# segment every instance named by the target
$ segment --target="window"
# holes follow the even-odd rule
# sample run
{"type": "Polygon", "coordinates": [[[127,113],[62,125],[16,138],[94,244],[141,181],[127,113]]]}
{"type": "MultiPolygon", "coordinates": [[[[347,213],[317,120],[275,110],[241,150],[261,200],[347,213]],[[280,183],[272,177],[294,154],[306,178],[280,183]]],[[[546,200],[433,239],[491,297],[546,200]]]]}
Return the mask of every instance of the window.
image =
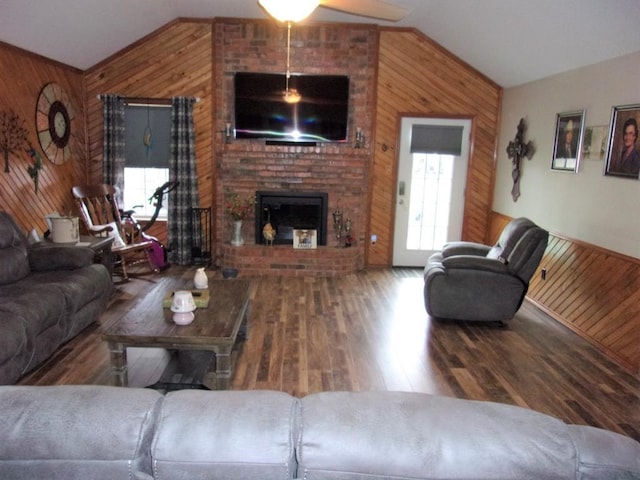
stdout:
{"type": "MultiPolygon", "coordinates": [[[[170,137],[171,109],[169,105],[151,105],[129,104],[125,108],[125,160],[123,206],[125,210],[134,209],[138,218],[148,218],[152,216],[155,210],[155,205],[149,201],[155,190],[169,180],[170,137]]],[[[159,219],[167,219],[166,205],[164,205],[158,216],[159,219]]]]}
{"type": "Polygon", "coordinates": [[[440,250],[447,240],[451,202],[454,162],[454,156],[449,155],[414,153],[412,166],[411,191],[407,240],[407,249],[420,250],[440,250]]]}
{"type": "Polygon", "coordinates": [[[407,249],[420,250],[440,250],[448,238],[451,205],[452,201],[452,188],[454,177],[454,158],[461,155],[463,127],[458,125],[413,124],[412,129],[410,151],[412,155],[411,192],[407,241],[407,249]]]}

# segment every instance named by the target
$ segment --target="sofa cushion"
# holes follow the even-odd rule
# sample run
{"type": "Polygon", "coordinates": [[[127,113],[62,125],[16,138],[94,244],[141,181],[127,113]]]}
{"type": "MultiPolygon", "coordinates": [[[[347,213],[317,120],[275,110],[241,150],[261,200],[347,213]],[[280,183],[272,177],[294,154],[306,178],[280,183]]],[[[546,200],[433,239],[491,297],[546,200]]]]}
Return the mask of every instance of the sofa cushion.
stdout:
{"type": "Polygon", "coordinates": [[[34,271],[63,270],[71,270],[81,268],[93,264],[95,253],[91,248],[83,247],[43,244],[41,241],[31,246],[28,252],[30,269],[34,271]]]}
{"type": "Polygon", "coordinates": [[[27,276],[30,272],[26,247],[22,246],[14,246],[0,249],[0,285],[11,283],[19,280],[27,276]]]}
{"type": "Polygon", "coordinates": [[[0,388],[0,403],[3,407],[0,425],[0,479],[95,480],[132,479],[139,480],[149,480],[151,476],[151,464],[149,450],[162,397],[158,392],[145,389],[126,389],[115,387],[80,385],[82,386],[23,387],[17,386],[0,388]]]}
{"type": "Polygon", "coordinates": [[[176,480],[189,480],[198,478],[243,479],[279,480],[293,478],[296,471],[294,448],[299,412],[299,400],[284,393],[268,391],[202,391],[185,390],[169,393],[165,398],[157,432],[152,449],[154,477],[176,480]]]}
{"type": "Polygon", "coordinates": [[[62,296],[56,290],[37,285],[26,288],[18,282],[13,284],[0,287],[0,300],[3,314],[21,322],[24,326],[27,338],[27,349],[22,374],[27,372],[51,356],[63,340],[66,328],[65,323],[65,302],[62,296]]]}
{"type": "Polygon", "coordinates": [[[11,384],[18,380],[25,368],[28,362],[28,353],[30,350],[24,323],[21,319],[12,317],[10,313],[2,309],[0,304],[0,384],[11,384]]]}
{"type": "Polygon", "coordinates": [[[582,480],[614,479],[618,480],[631,479],[640,479],[640,455],[639,444],[631,438],[617,433],[585,425],[569,425],[568,429],[578,449],[580,462],[578,467],[579,477],[582,480]]]}
{"type": "Polygon", "coordinates": [[[49,328],[58,324],[65,312],[65,302],[59,292],[46,286],[40,285],[26,285],[16,282],[16,283],[0,287],[0,301],[2,305],[2,311],[14,318],[22,319],[25,323],[25,327],[28,335],[33,336],[40,334],[49,328]]]}
{"type": "MultiPolygon", "coordinates": [[[[23,284],[24,288],[38,286],[53,292],[64,300],[64,308],[65,338],[67,338],[72,330],[77,334],[77,329],[73,323],[75,319],[75,315],[87,305],[97,302],[100,310],[104,308],[109,297],[105,292],[110,292],[112,287],[111,275],[103,264],[92,264],[86,267],[74,270],[57,270],[32,273],[30,276],[16,285],[23,284]]],[[[97,319],[93,315],[91,321],[97,319]]]]}
{"type": "Polygon", "coordinates": [[[574,478],[577,461],[575,447],[566,424],[554,418],[522,408],[499,404],[400,392],[326,392],[302,398],[301,434],[297,449],[299,465],[298,476],[305,479],[378,480],[392,478],[396,480],[435,479],[558,479],[574,478]]]}
{"type": "Polygon", "coordinates": [[[503,230],[496,244],[491,248],[487,254],[488,258],[496,259],[504,263],[507,263],[513,250],[526,231],[535,226],[535,224],[528,219],[521,217],[510,221],[503,230]]]}
{"type": "Polygon", "coordinates": [[[0,285],[13,282],[25,277],[29,274],[29,266],[27,254],[27,243],[26,238],[11,216],[3,210],[0,214],[0,285]]]}

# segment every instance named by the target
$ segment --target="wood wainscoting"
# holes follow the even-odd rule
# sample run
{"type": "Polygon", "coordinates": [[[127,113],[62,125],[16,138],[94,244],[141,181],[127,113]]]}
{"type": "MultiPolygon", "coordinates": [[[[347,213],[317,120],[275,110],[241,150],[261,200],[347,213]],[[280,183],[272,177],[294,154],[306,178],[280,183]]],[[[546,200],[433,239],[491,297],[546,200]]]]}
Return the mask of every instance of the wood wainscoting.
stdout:
{"type": "MultiPolygon", "coordinates": [[[[566,238],[550,232],[549,243],[539,268],[531,281],[527,297],[536,305],[555,319],[589,341],[610,358],[635,374],[640,374],[640,260],[583,242],[566,238]],[[542,280],[541,269],[546,269],[546,279],[542,280]]],[[[493,211],[490,231],[492,242],[496,240],[502,228],[512,219],[493,211]]]]}

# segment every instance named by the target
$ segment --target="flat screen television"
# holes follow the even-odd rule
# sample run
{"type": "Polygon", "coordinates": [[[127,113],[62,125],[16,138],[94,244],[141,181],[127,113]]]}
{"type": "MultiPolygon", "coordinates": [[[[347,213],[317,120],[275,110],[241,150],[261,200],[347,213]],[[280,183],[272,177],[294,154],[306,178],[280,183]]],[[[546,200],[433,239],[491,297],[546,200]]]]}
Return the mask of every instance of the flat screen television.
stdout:
{"type": "Polygon", "coordinates": [[[299,102],[293,103],[285,101],[286,78],[284,74],[237,72],[234,78],[235,137],[239,139],[262,139],[275,142],[316,143],[321,142],[343,142],[347,140],[348,111],[349,103],[349,77],[340,75],[291,75],[289,82],[290,91],[295,90],[300,96],[299,102]]]}

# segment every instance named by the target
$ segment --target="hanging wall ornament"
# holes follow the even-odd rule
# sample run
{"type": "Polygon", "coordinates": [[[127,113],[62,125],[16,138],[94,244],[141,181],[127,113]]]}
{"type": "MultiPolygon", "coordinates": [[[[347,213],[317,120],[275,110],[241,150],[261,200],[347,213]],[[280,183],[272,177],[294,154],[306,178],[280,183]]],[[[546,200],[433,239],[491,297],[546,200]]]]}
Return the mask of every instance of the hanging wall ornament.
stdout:
{"type": "Polygon", "coordinates": [[[0,111],[0,149],[3,153],[5,165],[4,172],[10,173],[9,160],[9,155],[21,153],[30,146],[27,140],[27,131],[24,125],[24,120],[19,117],[14,111],[0,111]]]}
{"type": "Polygon", "coordinates": [[[512,172],[513,186],[511,192],[514,203],[520,195],[519,183],[520,177],[520,167],[521,159],[525,157],[530,160],[532,158],[535,149],[532,140],[525,144],[524,141],[524,131],[526,127],[523,118],[521,118],[517,128],[517,133],[514,140],[510,141],[506,150],[509,158],[512,159],[512,172]]]}
{"type": "Polygon", "coordinates": [[[38,193],[39,177],[40,170],[42,169],[43,164],[42,159],[38,151],[31,146],[27,152],[32,160],[32,165],[27,166],[27,171],[29,175],[32,179],[34,183],[34,189],[36,194],[38,193]]]}

